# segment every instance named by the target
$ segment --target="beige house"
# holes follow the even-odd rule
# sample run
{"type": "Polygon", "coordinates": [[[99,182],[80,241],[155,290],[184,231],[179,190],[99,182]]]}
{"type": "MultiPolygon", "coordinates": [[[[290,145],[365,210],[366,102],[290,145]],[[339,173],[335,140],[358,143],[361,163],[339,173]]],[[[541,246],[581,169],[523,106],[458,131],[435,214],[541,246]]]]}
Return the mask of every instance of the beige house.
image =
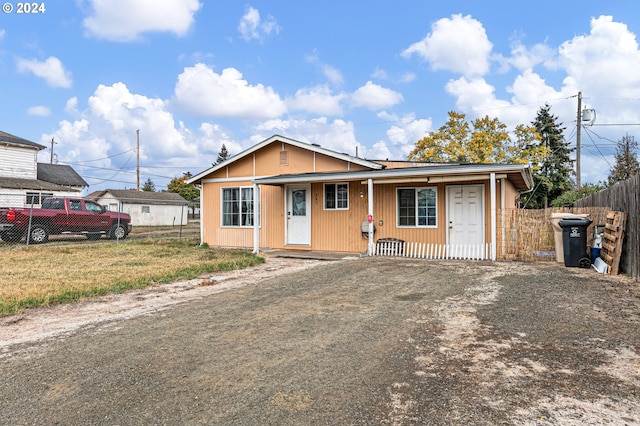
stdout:
{"type": "Polygon", "coordinates": [[[372,161],[276,135],[191,178],[188,182],[201,187],[201,240],[211,246],[248,248],[256,251],[274,249],[327,251],[376,254],[393,242],[401,242],[403,251],[440,253],[447,257],[464,257],[495,260],[498,256],[496,240],[499,223],[498,209],[517,207],[518,192],[532,189],[532,179],[529,167],[521,164],[451,164],[398,161],[372,161]]]}

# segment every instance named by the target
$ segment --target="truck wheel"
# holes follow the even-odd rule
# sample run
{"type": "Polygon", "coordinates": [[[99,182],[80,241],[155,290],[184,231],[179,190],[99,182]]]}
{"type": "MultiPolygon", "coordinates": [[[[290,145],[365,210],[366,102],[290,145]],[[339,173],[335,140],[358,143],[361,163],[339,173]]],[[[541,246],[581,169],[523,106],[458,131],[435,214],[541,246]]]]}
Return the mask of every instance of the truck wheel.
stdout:
{"type": "Polygon", "coordinates": [[[109,235],[111,239],[124,239],[127,235],[127,231],[126,224],[117,224],[112,226],[109,232],[109,235]]]}
{"type": "Polygon", "coordinates": [[[2,232],[1,234],[0,232],[0,237],[3,241],[8,242],[16,242],[20,240],[22,236],[22,234],[18,233],[2,232]]]}
{"type": "Polygon", "coordinates": [[[29,235],[29,242],[32,244],[39,244],[48,242],[49,233],[48,229],[43,225],[36,224],[31,227],[31,231],[29,235]]]}

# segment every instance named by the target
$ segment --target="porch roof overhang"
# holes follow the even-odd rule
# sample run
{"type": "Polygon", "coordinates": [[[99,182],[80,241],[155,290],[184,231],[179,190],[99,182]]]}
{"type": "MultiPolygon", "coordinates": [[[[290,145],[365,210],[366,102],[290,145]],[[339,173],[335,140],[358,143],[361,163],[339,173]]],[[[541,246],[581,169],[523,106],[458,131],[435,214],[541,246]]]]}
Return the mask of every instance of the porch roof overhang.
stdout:
{"type": "Polygon", "coordinates": [[[425,167],[416,167],[346,172],[338,172],[291,174],[256,178],[252,182],[259,185],[283,185],[297,183],[328,182],[333,181],[364,181],[365,185],[367,180],[371,178],[374,184],[395,183],[440,183],[479,180],[489,180],[492,173],[497,174],[496,178],[505,178],[510,180],[518,190],[527,190],[533,188],[533,181],[529,165],[517,164],[460,164],[448,165],[444,164],[425,167]]]}

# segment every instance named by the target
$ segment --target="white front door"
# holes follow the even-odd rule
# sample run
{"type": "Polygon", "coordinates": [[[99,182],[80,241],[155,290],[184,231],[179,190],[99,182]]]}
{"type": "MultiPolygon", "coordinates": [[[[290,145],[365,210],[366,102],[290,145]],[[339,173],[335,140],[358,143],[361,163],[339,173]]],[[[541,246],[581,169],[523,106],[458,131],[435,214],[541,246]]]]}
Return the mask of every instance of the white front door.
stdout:
{"type": "Polygon", "coordinates": [[[483,196],[484,185],[451,185],[447,186],[448,214],[448,226],[447,243],[451,246],[462,247],[460,246],[475,247],[480,247],[484,242],[484,221],[483,196]]]}
{"type": "Polygon", "coordinates": [[[310,245],[310,207],[311,191],[309,185],[292,185],[287,188],[286,213],[286,241],[288,245],[310,245]]]}

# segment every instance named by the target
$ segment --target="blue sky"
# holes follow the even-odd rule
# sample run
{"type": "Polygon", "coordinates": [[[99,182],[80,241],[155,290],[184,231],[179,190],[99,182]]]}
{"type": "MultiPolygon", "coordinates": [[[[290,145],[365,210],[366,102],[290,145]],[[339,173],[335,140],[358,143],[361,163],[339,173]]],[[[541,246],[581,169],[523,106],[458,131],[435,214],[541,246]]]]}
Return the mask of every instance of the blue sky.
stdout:
{"type": "Polygon", "coordinates": [[[39,161],[50,162],[52,137],[56,162],[73,166],[90,185],[89,190],[136,187],[136,130],[140,129],[140,181],[150,178],[159,190],[187,171],[195,174],[211,166],[224,143],[233,155],[276,133],[328,148],[373,159],[405,159],[417,140],[446,123],[448,111],[464,112],[469,120],[487,115],[498,118],[512,129],[518,124],[529,124],[546,102],[565,127],[565,138],[575,146],[578,91],[583,93],[583,107],[596,110],[596,120],[582,128],[581,180],[584,184],[605,179],[612,164],[617,140],[640,131],[640,52],[636,38],[640,30],[640,10],[633,1],[411,1],[257,1],[249,2],[181,0],[62,0],[45,2],[43,14],[17,14],[16,10],[0,14],[0,130],[48,146],[39,155],[39,161]]]}

